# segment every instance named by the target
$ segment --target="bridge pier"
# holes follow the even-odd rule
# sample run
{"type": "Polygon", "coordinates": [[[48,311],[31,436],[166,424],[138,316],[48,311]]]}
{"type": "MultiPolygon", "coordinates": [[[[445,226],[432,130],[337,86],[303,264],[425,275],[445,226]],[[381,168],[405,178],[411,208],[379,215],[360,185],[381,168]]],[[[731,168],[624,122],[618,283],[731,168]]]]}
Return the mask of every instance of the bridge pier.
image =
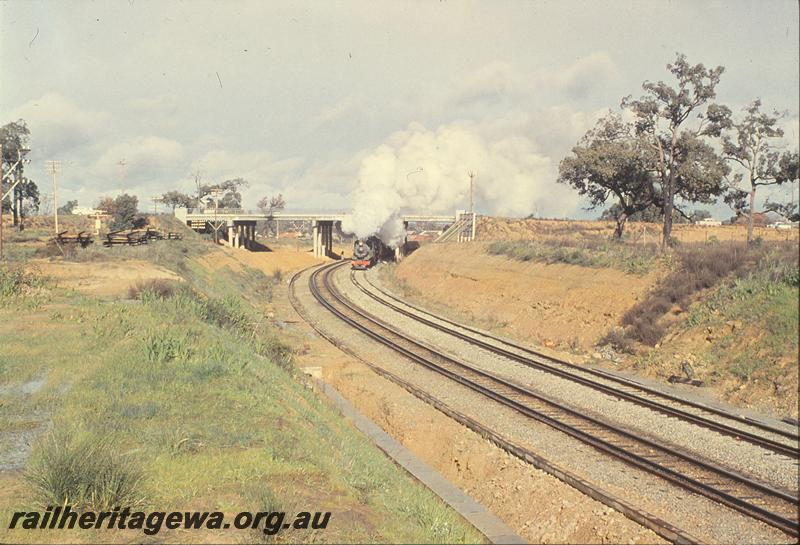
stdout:
{"type": "Polygon", "coordinates": [[[314,257],[321,258],[332,256],[333,228],[334,221],[329,221],[319,220],[312,223],[312,233],[313,253],[314,257]]]}
{"type": "Polygon", "coordinates": [[[255,247],[256,222],[234,222],[228,224],[226,228],[226,242],[229,247],[234,248],[243,248],[251,250],[255,247]]]}

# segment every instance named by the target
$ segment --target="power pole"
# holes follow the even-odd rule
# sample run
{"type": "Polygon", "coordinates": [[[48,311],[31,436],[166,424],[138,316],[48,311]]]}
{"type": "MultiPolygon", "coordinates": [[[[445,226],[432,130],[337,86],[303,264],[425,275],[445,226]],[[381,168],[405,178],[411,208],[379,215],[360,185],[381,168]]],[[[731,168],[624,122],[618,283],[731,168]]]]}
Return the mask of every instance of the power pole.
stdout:
{"type": "Polygon", "coordinates": [[[60,170],[61,166],[61,162],[57,160],[49,160],[45,162],[47,167],[53,175],[53,205],[55,229],[56,236],[59,233],[57,195],[57,174],[60,170]]]}
{"type": "Polygon", "coordinates": [[[469,212],[474,214],[474,181],[475,173],[471,170],[468,174],[470,179],[470,205],[469,212]]]}
{"type": "Polygon", "coordinates": [[[219,223],[217,219],[218,207],[219,201],[219,197],[225,193],[218,187],[211,188],[211,196],[213,197],[215,205],[214,212],[214,240],[215,244],[219,244],[219,236],[218,232],[219,228],[219,223]]]}
{"type": "Polygon", "coordinates": [[[163,199],[159,196],[152,196],[151,199],[154,205],[154,215],[158,215],[157,208],[158,203],[163,201],[163,199]]]}

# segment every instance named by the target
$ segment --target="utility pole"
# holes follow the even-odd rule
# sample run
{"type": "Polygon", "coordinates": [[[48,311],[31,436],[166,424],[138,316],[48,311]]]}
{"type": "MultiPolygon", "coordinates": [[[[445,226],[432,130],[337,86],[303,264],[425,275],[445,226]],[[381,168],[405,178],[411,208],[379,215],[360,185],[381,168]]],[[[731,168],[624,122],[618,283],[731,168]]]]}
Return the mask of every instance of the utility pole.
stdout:
{"type": "Polygon", "coordinates": [[[468,172],[470,180],[470,205],[469,212],[474,214],[474,181],[475,173],[472,171],[468,172]]]}
{"type": "Polygon", "coordinates": [[[214,199],[215,206],[214,211],[214,238],[215,244],[219,244],[219,237],[218,233],[219,227],[217,218],[218,206],[219,197],[225,193],[218,187],[214,187],[211,191],[211,195],[214,199]]]}
{"type": "Polygon", "coordinates": [[[60,170],[61,166],[61,162],[57,160],[49,160],[45,162],[47,167],[53,175],[53,205],[55,229],[56,236],[59,233],[57,195],[57,174],[60,170]]]}
{"type": "Polygon", "coordinates": [[[473,171],[469,171],[470,183],[470,207],[469,211],[471,216],[471,226],[470,241],[474,240],[476,236],[476,217],[474,205],[474,179],[476,175],[473,171]]]}
{"type": "Polygon", "coordinates": [[[151,199],[154,205],[154,215],[158,215],[157,208],[158,203],[163,201],[163,199],[159,196],[152,196],[151,199]]]}

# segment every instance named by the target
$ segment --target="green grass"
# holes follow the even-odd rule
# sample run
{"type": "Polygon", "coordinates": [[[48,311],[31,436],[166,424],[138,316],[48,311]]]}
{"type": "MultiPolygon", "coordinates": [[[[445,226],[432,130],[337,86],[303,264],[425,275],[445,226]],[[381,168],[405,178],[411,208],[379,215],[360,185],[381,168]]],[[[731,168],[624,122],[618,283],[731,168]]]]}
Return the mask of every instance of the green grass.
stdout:
{"type": "Polygon", "coordinates": [[[712,346],[708,355],[715,369],[717,379],[730,375],[747,382],[759,374],[771,379],[779,377],[783,370],[779,363],[788,359],[797,361],[800,293],[798,286],[797,266],[784,260],[776,259],[768,255],[759,264],[758,268],[744,277],[735,280],[716,289],[709,298],[690,309],[684,328],[710,328],[720,330],[727,324],[734,323],[741,328],[752,327],[751,335],[743,335],[741,330],[727,333],[712,346]]]}
{"type": "Polygon", "coordinates": [[[523,262],[531,261],[551,264],[562,263],[594,268],[613,268],[630,274],[643,275],[651,271],[659,260],[651,245],[645,247],[610,241],[574,241],[569,239],[557,240],[548,239],[540,241],[497,241],[487,245],[487,252],[491,255],[501,255],[523,262]]]}
{"type": "MultiPolygon", "coordinates": [[[[0,503],[0,542],[26,538],[6,530],[10,513],[68,500],[87,507],[134,503],[148,510],[256,510],[268,503],[298,510],[334,511],[328,530],[319,534],[297,533],[273,539],[299,541],[477,542],[483,538],[438,499],[401,470],[312,391],[294,371],[291,350],[263,318],[263,310],[241,296],[251,289],[268,289],[276,279],[248,271],[242,274],[223,269],[212,274],[198,265],[191,247],[183,263],[157,253],[148,256],[182,273],[185,283],[170,290],[141,289],[134,300],[103,301],[55,289],[45,304],[25,314],[21,321],[9,306],[0,306],[0,336],[4,338],[0,372],[0,433],[22,426],[40,429],[17,494],[0,503]],[[23,386],[31,380],[43,380],[42,388],[27,394],[23,386]]],[[[264,535],[242,533],[236,539],[261,541],[264,535]]],[[[57,540],[86,539],[82,535],[59,534],[57,540]]],[[[96,539],[123,539],[120,534],[108,533],[96,539]]],[[[7,284],[19,286],[18,276],[7,284]]],[[[37,532],[36,541],[49,539],[37,532]]],[[[39,282],[29,277],[22,284],[39,282]]]]}

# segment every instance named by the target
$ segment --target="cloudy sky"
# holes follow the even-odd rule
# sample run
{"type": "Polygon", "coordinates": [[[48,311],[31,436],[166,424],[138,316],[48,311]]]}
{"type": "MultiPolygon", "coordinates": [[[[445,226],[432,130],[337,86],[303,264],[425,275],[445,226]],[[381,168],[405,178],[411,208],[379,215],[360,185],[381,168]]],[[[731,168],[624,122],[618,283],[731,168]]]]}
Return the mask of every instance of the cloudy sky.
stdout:
{"type": "Polygon", "coordinates": [[[366,2],[156,1],[128,0],[99,2],[8,0],[0,3],[0,123],[25,118],[33,135],[28,174],[49,192],[44,160],[59,159],[63,165],[59,202],[75,198],[84,206],[94,205],[100,196],[132,191],[144,201],[169,189],[193,190],[195,172],[208,184],[239,176],[249,180],[244,206],[252,208],[259,197],[282,192],[292,209],[349,210],[355,200],[369,203],[364,186],[382,187],[386,175],[409,183],[394,195],[409,207],[448,212],[467,205],[468,171],[476,172],[478,212],[518,215],[588,217],[576,195],[555,182],[558,163],[596,119],[628,94],[639,95],[643,80],[669,79],[664,66],[680,51],[693,63],[726,66],[717,98],[736,111],[758,96],[769,109],[787,110],[787,146],[798,146],[798,6],[796,0],[706,1],[421,1],[366,2]]]}

